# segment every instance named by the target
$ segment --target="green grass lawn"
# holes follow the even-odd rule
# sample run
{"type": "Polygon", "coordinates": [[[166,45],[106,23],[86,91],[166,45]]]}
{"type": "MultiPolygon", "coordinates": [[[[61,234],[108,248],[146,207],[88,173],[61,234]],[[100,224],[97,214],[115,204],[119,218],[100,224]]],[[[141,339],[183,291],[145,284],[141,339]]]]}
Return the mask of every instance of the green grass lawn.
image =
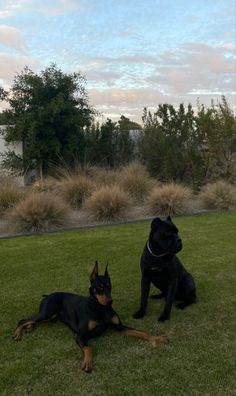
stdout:
{"type": "Polygon", "coordinates": [[[182,311],[173,308],[170,322],[158,323],[157,318],[162,309],[163,301],[150,301],[148,307],[148,315],[140,321],[132,320],[132,315],[139,305],[139,283],[140,279],[139,258],[149,231],[149,222],[143,222],[37,236],[0,240],[0,291],[1,295],[0,368],[0,394],[9,396],[38,395],[86,395],[141,396],[208,395],[217,396],[236,395],[236,383],[234,375],[235,341],[235,310],[236,212],[228,212],[176,218],[175,222],[180,230],[184,246],[183,250],[179,255],[183,263],[194,276],[197,284],[198,303],[182,311]],[[42,294],[59,290],[76,292],[82,294],[88,294],[89,276],[95,259],[101,261],[103,270],[108,259],[110,274],[112,278],[114,306],[125,324],[156,334],[166,334],[170,340],[170,346],[163,345],[155,348],[145,341],[123,336],[111,331],[90,342],[94,353],[94,370],[92,374],[86,374],[80,370],[82,354],[75,342],[73,333],[65,325],[58,323],[44,324],[35,329],[32,334],[25,334],[21,342],[17,343],[11,339],[12,332],[18,320],[36,313],[42,294]]]}

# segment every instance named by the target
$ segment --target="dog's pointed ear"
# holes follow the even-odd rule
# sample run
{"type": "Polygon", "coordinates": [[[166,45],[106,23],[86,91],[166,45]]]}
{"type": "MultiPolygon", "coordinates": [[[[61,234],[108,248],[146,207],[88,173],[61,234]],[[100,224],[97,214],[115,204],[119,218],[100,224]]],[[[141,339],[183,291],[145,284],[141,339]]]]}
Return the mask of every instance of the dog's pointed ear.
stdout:
{"type": "Polygon", "coordinates": [[[154,218],[151,224],[151,229],[154,230],[158,228],[162,221],[159,217],[155,217],[157,218],[154,218]]]}
{"type": "Polygon", "coordinates": [[[105,276],[109,277],[108,268],[108,261],[105,269],[104,276],[105,276]]]}
{"type": "Polygon", "coordinates": [[[98,263],[99,262],[95,261],[95,264],[92,272],[90,276],[90,282],[96,281],[95,280],[98,275],[98,263]]]}
{"type": "Polygon", "coordinates": [[[171,216],[169,214],[166,219],[167,221],[172,222],[171,216]]]}

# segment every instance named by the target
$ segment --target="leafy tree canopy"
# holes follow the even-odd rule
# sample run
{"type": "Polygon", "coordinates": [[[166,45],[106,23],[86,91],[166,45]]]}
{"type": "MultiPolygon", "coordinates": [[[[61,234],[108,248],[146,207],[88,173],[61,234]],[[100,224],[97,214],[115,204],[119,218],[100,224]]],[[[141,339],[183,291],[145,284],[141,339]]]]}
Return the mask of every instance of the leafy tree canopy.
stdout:
{"type": "MultiPolygon", "coordinates": [[[[7,95],[4,90],[0,90],[1,98],[7,100],[9,104],[9,108],[3,112],[4,120],[7,125],[4,135],[6,142],[23,141],[24,147],[23,164],[25,169],[35,164],[42,169],[46,170],[52,163],[57,163],[62,159],[68,163],[72,162],[74,158],[78,158],[83,154],[84,136],[84,128],[90,124],[95,113],[93,109],[89,106],[87,95],[85,88],[85,78],[79,73],[65,74],[54,64],[52,64],[38,74],[36,74],[26,66],[22,72],[16,75],[11,88],[7,95]]],[[[7,162],[7,158],[5,158],[5,165],[7,162]]]]}

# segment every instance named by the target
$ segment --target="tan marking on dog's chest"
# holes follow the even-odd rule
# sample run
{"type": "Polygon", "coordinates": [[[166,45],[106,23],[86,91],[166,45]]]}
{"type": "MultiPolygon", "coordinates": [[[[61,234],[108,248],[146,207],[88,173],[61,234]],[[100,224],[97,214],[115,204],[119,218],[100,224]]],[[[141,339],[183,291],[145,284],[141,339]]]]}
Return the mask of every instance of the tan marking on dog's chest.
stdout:
{"type": "Polygon", "coordinates": [[[88,330],[91,331],[95,329],[98,324],[98,322],[94,320],[90,320],[89,322],[88,320],[88,330]]]}
{"type": "Polygon", "coordinates": [[[116,315],[112,317],[111,321],[113,325],[119,325],[120,324],[120,320],[118,316],[116,315]]]}

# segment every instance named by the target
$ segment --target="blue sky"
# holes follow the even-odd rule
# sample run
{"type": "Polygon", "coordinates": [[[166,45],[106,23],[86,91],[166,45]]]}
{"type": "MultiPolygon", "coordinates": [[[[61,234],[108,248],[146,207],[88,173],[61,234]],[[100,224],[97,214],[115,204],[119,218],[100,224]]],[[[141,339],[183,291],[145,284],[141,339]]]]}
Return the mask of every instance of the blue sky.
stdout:
{"type": "Polygon", "coordinates": [[[144,105],[154,110],[160,103],[167,102],[177,106],[180,102],[196,104],[199,97],[200,102],[210,106],[211,99],[218,101],[223,93],[233,107],[235,104],[235,25],[236,6],[234,0],[145,0],[46,0],[0,0],[0,85],[9,88],[16,73],[21,71],[26,64],[37,73],[54,61],[65,72],[78,71],[86,76],[90,103],[106,116],[116,120],[123,114],[136,121],[140,121],[144,105]]]}

